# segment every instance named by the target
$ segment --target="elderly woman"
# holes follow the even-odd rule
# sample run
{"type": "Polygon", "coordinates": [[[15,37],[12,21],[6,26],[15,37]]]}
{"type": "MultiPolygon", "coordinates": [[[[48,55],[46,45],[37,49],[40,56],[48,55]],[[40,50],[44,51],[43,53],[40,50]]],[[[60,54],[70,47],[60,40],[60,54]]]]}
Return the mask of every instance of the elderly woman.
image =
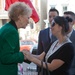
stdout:
{"type": "Polygon", "coordinates": [[[39,66],[41,66],[42,65],[41,61],[43,60],[44,56],[45,56],[45,62],[44,61],[43,64],[43,68],[45,69],[43,75],[48,75],[47,72],[46,68],[46,64],[45,63],[46,61],[50,74],[51,75],[69,75],[69,72],[68,71],[70,67],[74,54],[74,48],[71,41],[69,39],[66,35],[68,31],[69,27],[67,19],[63,18],[65,17],[57,16],[57,18],[56,16],[52,22],[51,26],[52,34],[57,37],[58,40],[57,40],[53,43],[48,51],[49,52],[44,52],[41,54],[37,56],[38,55],[33,55],[28,52],[25,52],[25,55],[27,59],[33,62],[39,66]]]}
{"type": "Polygon", "coordinates": [[[9,22],[4,25],[3,26],[0,30],[0,75],[18,75],[18,65],[17,67],[18,63],[20,63],[24,61],[24,54],[21,52],[18,51],[20,50],[19,43],[19,38],[18,29],[21,28],[25,28],[29,22],[29,19],[32,13],[32,11],[30,7],[24,3],[22,2],[17,2],[13,4],[12,4],[9,9],[8,14],[10,21],[11,22],[9,22]]]}

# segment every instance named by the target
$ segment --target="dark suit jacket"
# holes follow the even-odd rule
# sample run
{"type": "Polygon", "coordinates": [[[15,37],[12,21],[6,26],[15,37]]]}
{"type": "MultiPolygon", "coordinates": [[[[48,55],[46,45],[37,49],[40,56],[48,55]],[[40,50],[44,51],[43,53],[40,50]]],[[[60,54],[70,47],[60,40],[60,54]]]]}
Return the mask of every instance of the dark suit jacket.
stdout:
{"type": "Polygon", "coordinates": [[[44,51],[47,50],[48,46],[50,48],[49,46],[51,46],[49,45],[57,39],[52,35],[52,41],[51,43],[50,32],[50,28],[46,28],[46,29],[40,31],[39,35],[38,48],[38,54],[40,54],[44,51]]]}
{"type": "Polygon", "coordinates": [[[70,75],[75,75],[75,31],[74,29],[70,37],[71,42],[72,41],[74,48],[74,57],[71,67],[69,71],[70,73],[70,75]]]}

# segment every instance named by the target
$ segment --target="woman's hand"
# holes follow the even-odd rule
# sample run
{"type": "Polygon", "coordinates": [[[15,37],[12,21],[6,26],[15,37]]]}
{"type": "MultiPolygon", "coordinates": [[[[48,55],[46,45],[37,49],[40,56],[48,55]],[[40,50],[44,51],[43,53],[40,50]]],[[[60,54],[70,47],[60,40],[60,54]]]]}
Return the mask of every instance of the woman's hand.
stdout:
{"type": "Polygon", "coordinates": [[[30,52],[25,50],[23,53],[24,53],[25,58],[29,60],[30,62],[31,60],[33,57],[33,56],[30,52]]]}

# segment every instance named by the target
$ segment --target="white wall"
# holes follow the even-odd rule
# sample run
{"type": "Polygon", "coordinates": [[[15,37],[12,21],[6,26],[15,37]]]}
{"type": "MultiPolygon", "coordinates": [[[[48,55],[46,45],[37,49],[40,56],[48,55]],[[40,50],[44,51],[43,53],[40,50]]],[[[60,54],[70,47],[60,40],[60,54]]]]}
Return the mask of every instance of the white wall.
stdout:
{"type": "Polygon", "coordinates": [[[63,5],[68,5],[68,10],[71,11],[75,12],[75,0],[48,0],[48,11],[51,7],[51,5],[55,5],[56,7],[54,8],[58,9],[60,15],[63,15],[62,8],[63,5]]]}

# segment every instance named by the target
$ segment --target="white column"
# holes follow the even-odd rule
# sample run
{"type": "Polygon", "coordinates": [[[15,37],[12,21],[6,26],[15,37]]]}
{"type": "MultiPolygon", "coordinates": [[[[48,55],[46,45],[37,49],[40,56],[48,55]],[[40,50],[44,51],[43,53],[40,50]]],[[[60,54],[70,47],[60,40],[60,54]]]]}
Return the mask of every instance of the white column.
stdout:
{"type": "Polygon", "coordinates": [[[0,29],[2,26],[2,20],[0,18],[0,29]]]}
{"type": "Polygon", "coordinates": [[[47,0],[40,0],[40,28],[43,29],[45,28],[45,24],[44,20],[47,19],[47,0]]]}

